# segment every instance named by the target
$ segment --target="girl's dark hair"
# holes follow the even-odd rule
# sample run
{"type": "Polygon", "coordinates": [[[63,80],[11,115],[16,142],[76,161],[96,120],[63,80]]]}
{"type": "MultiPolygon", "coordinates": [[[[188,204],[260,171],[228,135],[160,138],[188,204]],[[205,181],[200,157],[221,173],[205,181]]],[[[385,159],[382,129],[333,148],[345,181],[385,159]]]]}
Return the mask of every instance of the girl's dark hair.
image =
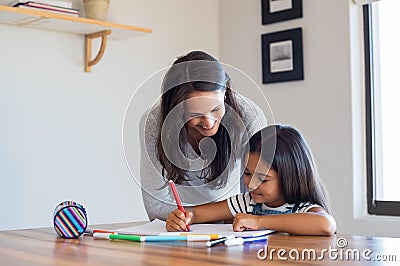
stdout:
{"type": "Polygon", "coordinates": [[[187,99],[190,94],[196,91],[225,91],[225,106],[226,112],[223,118],[216,134],[211,137],[216,146],[216,155],[206,168],[202,169],[200,176],[197,177],[204,180],[213,189],[225,187],[229,173],[233,167],[234,162],[241,142],[239,133],[228,131],[225,126],[228,125],[234,128],[241,128],[239,124],[242,117],[242,113],[239,107],[234,93],[231,89],[230,78],[221,64],[213,56],[201,51],[192,51],[186,55],[178,58],[167,72],[163,80],[160,119],[160,125],[157,142],[157,150],[158,158],[162,166],[163,175],[166,180],[171,180],[180,185],[184,180],[188,180],[187,174],[188,164],[184,147],[188,142],[189,137],[185,128],[183,118],[183,113],[174,116],[174,119],[168,119],[168,127],[162,129],[168,115],[171,115],[171,111],[180,104],[187,99]],[[181,152],[185,155],[178,164],[171,162],[165,151],[176,151],[180,148],[181,152]],[[178,133],[179,147],[177,147],[176,142],[172,141],[176,128],[180,129],[178,133]]]}
{"type": "Polygon", "coordinates": [[[263,160],[275,171],[281,180],[282,190],[285,199],[287,203],[293,203],[310,202],[319,205],[330,214],[331,211],[326,191],[323,184],[320,179],[310,148],[299,131],[289,126],[279,125],[272,125],[264,128],[252,136],[249,141],[249,152],[258,153],[263,160]]]}

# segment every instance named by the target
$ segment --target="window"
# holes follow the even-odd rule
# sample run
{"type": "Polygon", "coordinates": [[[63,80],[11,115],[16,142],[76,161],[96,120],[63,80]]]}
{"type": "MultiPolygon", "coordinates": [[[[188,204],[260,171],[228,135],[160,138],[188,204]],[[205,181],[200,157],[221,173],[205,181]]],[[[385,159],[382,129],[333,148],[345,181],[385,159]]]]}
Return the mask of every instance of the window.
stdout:
{"type": "Polygon", "coordinates": [[[381,1],[368,4],[363,7],[364,29],[365,73],[366,105],[366,123],[367,181],[368,213],[380,215],[400,215],[400,135],[397,131],[400,121],[400,76],[400,46],[397,42],[398,28],[400,21],[398,14],[400,4],[400,0],[381,0],[381,1]]]}

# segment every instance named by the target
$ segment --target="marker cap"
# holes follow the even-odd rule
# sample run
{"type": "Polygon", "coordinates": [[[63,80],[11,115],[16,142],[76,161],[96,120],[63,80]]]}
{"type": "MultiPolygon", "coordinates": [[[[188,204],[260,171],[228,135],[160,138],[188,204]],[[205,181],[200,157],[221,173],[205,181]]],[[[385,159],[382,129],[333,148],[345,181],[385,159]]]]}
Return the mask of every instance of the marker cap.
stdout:
{"type": "Polygon", "coordinates": [[[226,246],[242,245],[244,244],[244,239],[240,237],[239,238],[231,239],[229,239],[224,242],[226,246]]]}

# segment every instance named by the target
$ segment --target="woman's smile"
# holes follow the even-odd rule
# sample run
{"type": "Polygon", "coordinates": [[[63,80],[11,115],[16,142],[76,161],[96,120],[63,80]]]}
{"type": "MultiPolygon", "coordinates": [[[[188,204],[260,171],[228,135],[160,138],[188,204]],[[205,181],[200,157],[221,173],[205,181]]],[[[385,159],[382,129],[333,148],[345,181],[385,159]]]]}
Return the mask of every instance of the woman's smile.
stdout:
{"type": "Polygon", "coordinates": [[[217,120],[214,120],[211,125],[212,126],[208,125],[204,125],[206,124],[198,125],[204,130],[212,130],[216,124],[217,120]]]}
{"type": "Polygon", "coordinates": [[[203,137],[210,137],[216,134],[218,131],[220,123],[225,113],[224,96],[225,94],[224,91],[211,92],[208,91],[204,92],[195,92],[191,93],[189,98],[184,102],[185,106],[185,110],[187,122],[188,127],[197,130],[197,133],[191,132],[194,134],[199,134],[203,137]]]}

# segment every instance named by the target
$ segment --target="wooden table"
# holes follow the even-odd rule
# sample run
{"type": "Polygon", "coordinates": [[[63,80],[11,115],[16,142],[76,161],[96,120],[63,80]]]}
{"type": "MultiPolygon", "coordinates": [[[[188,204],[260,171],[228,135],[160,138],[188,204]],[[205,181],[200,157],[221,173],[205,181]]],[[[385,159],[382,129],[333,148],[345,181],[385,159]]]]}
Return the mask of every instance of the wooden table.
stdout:
{"type": "MultiPolygon", "coordinates": [[[[183,265],[187,266],[204,265],[280,265],[285,264],[300,265],[304,264],[325,265],[400,265],[400,238],[366,237],[338,235],[327,237],[303,236],[292,236],[280,233],[270,235],[267,246],[266,243],[248,243],[242,246],[227,247],[220,245],[210,248],[205,247],[205,242],[144,243],[140,243],[125,241],[114,241],[93,239],[91,236],[85,235],[77,239],[64,239],[58,237],[53,228],[42,228],[21,230],[0,231],[0,265],[155,265],[183,265]],[[357,261],[357,254],[361,255],[357,261]],[[264,252],[267,247],[267,253],[264,252]],[[315,250],[315,259],[313,255],[315,250]]],[[[104,229],[114,229],[136,225],[140,223],[133,223],[102,225],[95,228],[104,229]]]]}

